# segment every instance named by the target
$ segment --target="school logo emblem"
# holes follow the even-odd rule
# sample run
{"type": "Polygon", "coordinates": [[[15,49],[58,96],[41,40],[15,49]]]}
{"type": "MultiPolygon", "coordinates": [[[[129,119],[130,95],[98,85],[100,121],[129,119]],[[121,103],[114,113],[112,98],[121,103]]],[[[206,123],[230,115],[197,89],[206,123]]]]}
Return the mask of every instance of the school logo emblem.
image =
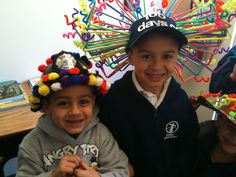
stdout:
{"type": "Polygon", "coordinates": [[[177,138],[176,133],[178,131],[179,127],[179,125],[177,121],[171,121],[167,123],[166,126],[165,131],[166,129],[166,137],[165,135],[164,140],[172,138],[177,138]]]}

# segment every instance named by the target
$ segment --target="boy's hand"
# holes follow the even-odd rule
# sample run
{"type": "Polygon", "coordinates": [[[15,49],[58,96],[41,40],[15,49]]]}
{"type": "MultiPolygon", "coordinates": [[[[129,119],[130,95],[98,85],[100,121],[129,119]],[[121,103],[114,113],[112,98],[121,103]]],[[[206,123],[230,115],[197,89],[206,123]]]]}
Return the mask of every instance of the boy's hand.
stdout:
{"type": "Polygon", "coordinates": [[[83,161],[81,160],[79,164],[79,168],[75,169],[74,173],[75,177],[101,177],[100,174],[96,171],[90,166],[83,161]]]}
{"type": "Polygon", "coordinates": [[[71,176],[77,167],[79,166],[81,159],[78,155],[65,155],[60,161],[58,165],[53,171],[51,176],[54,177],[66,177],[71,176]]]}
{"type": "Polygon", "coordinates": [[[236,65],[235,63],[232,73],[230,75],[231,80],[235,82],[236,82],[236,65]]]}

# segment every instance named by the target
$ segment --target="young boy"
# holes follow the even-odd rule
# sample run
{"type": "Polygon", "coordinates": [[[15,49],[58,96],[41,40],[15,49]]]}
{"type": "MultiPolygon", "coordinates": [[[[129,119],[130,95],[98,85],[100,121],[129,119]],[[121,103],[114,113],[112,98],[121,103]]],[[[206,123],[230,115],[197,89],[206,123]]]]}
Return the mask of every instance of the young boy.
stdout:
{"type": "Polygon", "coordinates": [[[56,177],[67,177],[71,176],[76,177],[115,177],[120,176],[125,177],[129,176],[128,167],[128,161],[126,156],[119,148],[117,143],[104,125],[100,123],[96,116],[98,112],[94,104],[95,95],[99,92],[105,93],[109,88],[109,84],[98,75],[98,72],[89,69],[90,63],[85,56],[80,57],[79,54],[61,51],[59,54],[54,55],[47,60],[48,66],[42,64],[38,69],[44,73],[41,79],[33,88],[33,93],[30,98],[31,108],[34,112],[39,110],[45,113],[40,117],[36,128],[29,133],[24,139],[19,147],[18,160],[18,166],[17,177],[41,176],[56,177]]]}
{"type": "Polygon", "coordinates": [[[217,112],[218,114],[217,121],[213,120],[204,122],[200,124],[200,140],[198,158],[194,167],[191,177],[236,177],[236,114],[236,97],[235,93],[230,95],[226,95],[218,96],[214,95],[206,98],[202,96],[198,97],[197,102],[217,112]]]}
{"type": "Polygon", "coordinates": [[[110,129],[117,140],[120,146],[125,152],[134,168],[134,173],[135,177],[158,177],[189,177],[189,169],[191,168],[198,133],[198,122],[196,114],[185,92],[172,76],[175,68],[179,51],[184,44],[187,44],[187,39],[181,32],[176,29],[176,24],[172,19],[160,14],[152,14],[135,21],[130,28],[130,34],[129,41],[126,47],[129,63],[134,66],[134,70],[126,73],[121,79],[116,81],[111,87],[108,94],[101,97],[97,100],[101,109],[101,121],[110,129]]]}

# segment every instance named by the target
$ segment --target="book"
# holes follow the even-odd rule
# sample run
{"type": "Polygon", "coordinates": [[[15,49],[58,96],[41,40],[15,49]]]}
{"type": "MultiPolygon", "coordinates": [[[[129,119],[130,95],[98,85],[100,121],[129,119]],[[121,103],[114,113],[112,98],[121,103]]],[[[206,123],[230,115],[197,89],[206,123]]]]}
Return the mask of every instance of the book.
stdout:
{"type": "Polygon", "coordinates": [[[29,105],[29,101],[27,96],[20,84],[17,81],[13,80],[10,80],[6,81],[0,82],[0,112],[6,110],[13,109],[29,105]]]}
{"type": "Polygon", "coordinates": [[[31,88],[36,84],[36,82],[40,80],[40,77],[36,77],[29,79],[28,82],[31,88]]]}
{"type": "Polygon", "coordinates": [[[24,107],[29,105],[29,101],[27,96],[25,94],[24,96],[24,100],[11,102],[5,103],[1,103],[0,106],[0,112],[8,110],[15,109],[20,107],[24,107]]]}
{"type": "Polygon", "coordinates": [[[0,82],[0,103],[4,103],[18,101],[24,100],[23,91],[20,85],[17,81],[13,80],[10,80],[6,81],[0,82]]]}

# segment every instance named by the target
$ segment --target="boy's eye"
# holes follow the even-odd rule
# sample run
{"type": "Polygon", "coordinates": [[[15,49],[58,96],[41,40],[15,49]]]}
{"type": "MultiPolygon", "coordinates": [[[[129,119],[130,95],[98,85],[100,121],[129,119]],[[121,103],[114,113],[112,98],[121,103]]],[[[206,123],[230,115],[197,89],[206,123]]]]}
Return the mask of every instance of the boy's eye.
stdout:
{"type": "Polygon", "coordinates": [[[163,57],[165,59],[173,58],[173,56],[169,54],[164,54],[163,57]]]}
{"type": "Polygon", "coordinates": [[[148,54],[144,54],[143,53],[142,58],[147,59],[152,59],[152,55],[148,54]]]}
{"type": "Polygon", "coordinates": [[[89,99],[85,98],[87,99],[81,99],[79,100],[79,104],[82,106],[86,106],[92,102],[92,101],[93,100],[89,99]]]}
{"type": "Polygon", "coordinates": [[[236,127],[232,125],[231,125],[228,123],[226,124],[228,129],[234,132],[236,132],[236,127]]]}
{"type": "Polygon", "coordinates": [[[65,100],[59,100],[55,103],[59,106],[64,107],[70,104],[69,103],[69,102],[65,100]]]}

